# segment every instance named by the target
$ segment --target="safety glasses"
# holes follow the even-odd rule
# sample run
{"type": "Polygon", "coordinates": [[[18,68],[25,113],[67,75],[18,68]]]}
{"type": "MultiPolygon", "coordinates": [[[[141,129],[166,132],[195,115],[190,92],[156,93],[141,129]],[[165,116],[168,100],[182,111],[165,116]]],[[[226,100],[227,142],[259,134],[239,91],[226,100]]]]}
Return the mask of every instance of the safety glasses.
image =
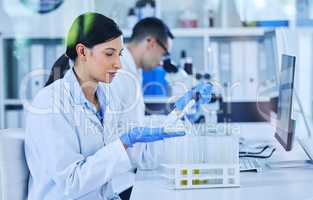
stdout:
{"type": "Polygon", "coordinates": [[[169,51],[168,50],[164,44],[158,39],[156,39],[157,44],[163,49],[164,53],[163,52],[163,57],[166,57],[170,55],[169,51]]]}

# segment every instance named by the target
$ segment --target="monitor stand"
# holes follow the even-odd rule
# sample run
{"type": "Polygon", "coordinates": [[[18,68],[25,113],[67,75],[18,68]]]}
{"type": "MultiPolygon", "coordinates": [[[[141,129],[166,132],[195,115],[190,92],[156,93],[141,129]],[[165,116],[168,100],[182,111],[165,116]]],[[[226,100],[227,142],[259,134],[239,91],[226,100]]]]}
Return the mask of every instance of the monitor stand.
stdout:
{"type": "Polygon", "coordinates": [[[285,161],[273,162],[269,162],[265,164],[269,169],[274,169],[291,168],[313,168],[313,161],[311,160],[294,160],[292,161],[285,161]]]}
{"type": "Polygon", "coordinates": [[[266,166],[271,169],[290,168],[313,168],[313,139],[312,137],[308,137],[305,139],[296,138],[301,148],[309,158],[308,160],[297,160],[285,161],[269,162],[265,163],[266,166]]]}
{"type": "Polygon", "coordinates": [[[297,140],[300,145],[300,146],[308,157],[310,159],[306,160],[300,160],[286,161],[270,162],[266,163],[267,166],[272,169],[287,168],[313,168],[313,139],[310,127],[308,122],[305,116],[303,107],[300,99],[295,89],[294,91],[295,97],[300,109],[300,113],[304,121],[305,126],[308,136],[308,137],[304,139],[300,138],[297,137],[297,140]]]}
{"type": "Polygon", "coordinates": [[[270,162],[265,164],[271,169],[288,168],[313,168],[313,138],[310,137],[310,138],[303,139],[297,138],[297,140],[301,148],[309,158],[308,160],[299,160],[286,161],[270,162]]]}
{"type": "Polygon", "coordinates": [[[313,168],[313,139],[311,138],[306,140],[297,138],[297,140],[301,147],[304,151],[306,155],[307,155],[309,159],[307,160],[295,160],[287,161],[269,162],[265,163],[266,166],[271,169],[291,168],[313,168]]]}
{"type": "Polygon", "coordinates": [[[306,160],[298,160],[278,161],[269,161],[263,162],[263,166],[268,169],[273,169],[292,168],[313,168],[313,138],[310,137],[310,138],[303,139],[297,138],[296,139],[300,145],[300,147],[305,153],[308,157],[310,159],[306,160]]]}

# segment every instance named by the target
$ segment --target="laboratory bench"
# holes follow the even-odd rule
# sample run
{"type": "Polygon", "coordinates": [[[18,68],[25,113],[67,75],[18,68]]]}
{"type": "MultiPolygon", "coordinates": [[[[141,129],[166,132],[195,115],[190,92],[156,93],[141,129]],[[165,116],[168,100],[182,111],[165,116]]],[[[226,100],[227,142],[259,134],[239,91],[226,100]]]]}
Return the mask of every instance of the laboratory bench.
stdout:
{"type": "MultiPolygon", "coordinates": [[[[265,169],[261,172],[240,172],[240,187],[228,188],[189,189],[177,190],[167,188],[164,184],[159,175],[157,170],[146,171],[140,170],[136,174],[134,187],[131,196],[131,200],[139,200],[143,199],[156,200],[184,200],[207,199],[230,200],[300,200],[313,200],[313,192],[312,188],[313,184],[313,167],[291,168],[265,169]]],[[[273,127],[268,123],[262,123],[257,125],[251,124],[239,125],[241,134],[240,135],[246,138],[250,137],[261,141],[270,139],[273,135],[273,127]]],[[[266,161],[271,162],[293,160],[301,160],[308,159],[304,152],[296,141],[293,149],[291,152],[287,152],[280,146],[276,140],[272,140],[276,150],[273,156],[266,161]]]]}
{"type": "Polygon", "coordinates": [[[230,200],[289,200],[313,200],[313,192],[312,188],[313,182],[313,168],[311,169],[283,169],[261,172],[262,173],[246,172],[240,174],[241,184],[239,188],[220,188],[198,189],[191,189],[177,190],[169,189],[162,185],[162,182],[155,171],[137,171],[135,184],[131,196],[131,200],[141,200],[145,199],[154,200],[184,200],[207,199],[230,200]]]}

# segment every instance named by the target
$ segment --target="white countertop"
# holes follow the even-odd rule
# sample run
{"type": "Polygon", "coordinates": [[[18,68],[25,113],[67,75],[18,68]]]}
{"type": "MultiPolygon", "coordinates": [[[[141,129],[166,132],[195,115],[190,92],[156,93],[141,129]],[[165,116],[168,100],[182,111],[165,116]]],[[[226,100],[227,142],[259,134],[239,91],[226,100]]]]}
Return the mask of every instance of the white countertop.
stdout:
{"type": "MultiPolygon", "coordinates": [[[[163,184],[156,171],[138,171],[136,175],[136,181],[131,196],[131,200],[141,200],[145,199],[154,200],[194,200],[201,199],[224,200],[307,200],[313,200],[313,168],[300,168],[272,170],[265,170],[262,172],[257,173],[253,172],[240,173],[240,187],[236,188],[221,188],[199,189],[195,189],[175,190],[166,188],[163,184]]],[[[295,160],[307,159],[307,158],[303,151],[296,142],[292,151],[293,152],[285,152],[275,140],[273,140],[277,150],[270,161],[295,160]]],[[[274,134],[270,130],[271,128],[264,124],[255,125],[251,124],[240,125],[240,133],[247,138],[255,138],[254,136],[261,134],[264,138],[264,132],[267,132],[266,139],[270,138],[274,134]],[[259,126],[265,126],[262,128],[259,126]]]]}
{"type": "Polygon", "coordinates": [[[241,186],[238,188],[221,188],[199,189],[175,190],[165,188],[155,172],[139,171],[136,176],[136,180],[131,197],[131,200],[139,200],[143,199],[156,200],[185,200],[206,199],[229,200],[309,200],[313,200],[313,192],[312,188],[313,184],[313,168],[311,169],[291,169],[275,170],[259,173],[250,172],[248,173],[241,173],[241,186]]]}

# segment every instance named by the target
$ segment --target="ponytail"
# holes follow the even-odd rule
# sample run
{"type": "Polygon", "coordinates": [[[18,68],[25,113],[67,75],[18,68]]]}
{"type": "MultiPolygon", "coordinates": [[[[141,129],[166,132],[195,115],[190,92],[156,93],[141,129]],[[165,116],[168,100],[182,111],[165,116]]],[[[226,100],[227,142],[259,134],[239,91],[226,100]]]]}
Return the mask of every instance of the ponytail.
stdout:
{"type": "Polygon", "coordinates": [[[64,53],[62,56],[58,58],[56,62],[54,64],[51,71],[47,82],[46,82],[44,87],[46,87],[51,84],[55,81],[64,77],[65,73],[70,69],[69,60],[69,59],[64,53]]]}

